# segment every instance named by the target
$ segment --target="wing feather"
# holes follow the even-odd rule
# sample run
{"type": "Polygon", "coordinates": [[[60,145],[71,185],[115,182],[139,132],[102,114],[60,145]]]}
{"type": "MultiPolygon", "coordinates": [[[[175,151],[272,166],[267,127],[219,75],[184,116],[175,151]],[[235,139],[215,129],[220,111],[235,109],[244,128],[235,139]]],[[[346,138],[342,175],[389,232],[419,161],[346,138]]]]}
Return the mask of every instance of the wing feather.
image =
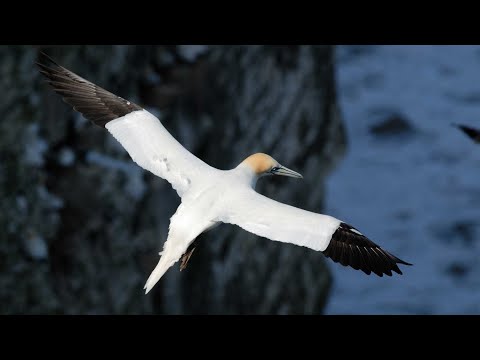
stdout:
{"type": "Polygon", "coordinates": [[[249,189],[236,193],[235,198],[230,199],[227,214],[221,221],[237,225],[246,230],[260,236],[273,240],[307,247],[321,252],[334,261],[344,266],[349,266],[357,270],[361,270],[369,276],[372,272],[381,277],[385,274],[391,276],[393,271],[402,274],[397,264],[411,265],[386,251],[366,237],[353,227],[333,217],[304,210],[278,202],[249,189]]]}
{"type": "Polygon", "coordinates": [[[47,77],[49,83],[58,94],[62,96],[64,101],[89,120],[98,126],[105,127],[121,144],[137,164],[156,175],[169,181],[181,198],[196,181],[209,178],[217,170],[200,160],[181,145],[164,127],[158,118],[136,104],[120,97],[84,79],[76,74],[54,62],[51,58],[43,54],[43,63],[37,63],[42,74],[47,77]]]}
{"type": "Polygon", "coordinates": [[[478,129],[463,125],[459,124],[455,124],[453,125],[457,127],[461,130],[476,143],[480,143],[480,130],[478,129]]]}

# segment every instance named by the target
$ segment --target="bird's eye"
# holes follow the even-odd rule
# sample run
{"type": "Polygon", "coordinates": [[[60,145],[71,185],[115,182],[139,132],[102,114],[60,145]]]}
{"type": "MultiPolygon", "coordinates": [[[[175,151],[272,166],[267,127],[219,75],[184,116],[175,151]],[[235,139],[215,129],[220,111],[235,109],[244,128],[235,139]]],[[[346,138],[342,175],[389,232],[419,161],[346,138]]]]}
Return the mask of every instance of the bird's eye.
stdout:
{"type": "Polygon", "coordinates": [[[279,170],[279,167],[273,167],[271,170],[271,172],[275,172],[279,170]]]}

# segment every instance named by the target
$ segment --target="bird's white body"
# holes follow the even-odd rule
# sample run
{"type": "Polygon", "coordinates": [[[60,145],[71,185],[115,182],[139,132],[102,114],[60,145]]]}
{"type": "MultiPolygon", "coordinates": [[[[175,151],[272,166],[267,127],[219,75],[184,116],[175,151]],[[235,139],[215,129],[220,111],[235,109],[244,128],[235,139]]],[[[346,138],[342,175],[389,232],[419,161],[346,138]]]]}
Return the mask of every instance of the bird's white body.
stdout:
{"type": "Polygon", "coordinates": [[[281,203],[257,193],[254,189],[258,178],[267,175],[281,175],[301,178],[301,175],[281,165],[269,155],[258,153],[248,157],[236,167],[230,170],[221,170],[211,167],[184,148],[165,128],[159,119],[141,107],[113,94],[60,66],[48,58],[53,67],[39,63],[41,73],[45,75],[56,92],[62,95],[63,99],[95,124],[106,128],[120,143],[138,165],[158,176],[167,180],[177,192],[182,201],[175,214],[171,217],[168,235],[159,262],[147,280],[145,287],[147,294],[169,268],[186,254],[185,266],[191,254],[186,251],[198,235],[221,223],[233,224],[255,234],[272,240],[304,246],[322,252],[334,261],[363,271],[368,274],[373,272],[379,276],[392,275],[391,271],[402,274],[396,263],[410,265],[382,249],[350,225],[330,216],[311,212],[281,203]]]}
{"type": "Polygon", "coordinates": [[[170,182],[183,201],[175,213],[171,218],[168,237],[164,245],[159,262],[147,281],[145,288],[147,293],[171,266],[178,261],[198,235],[221,222],[235,224],[250,232],[274,240],[293,243],[322,251],[326,248],[332,235],[341,222],[332,217],[303,210],[281,203],[255,192],[254,188],[259,175],[248,164],[243,162],[232,170],[219,170],[208,165],[189,152],[169,134],[158,119],[146,110],[138,110],[109,122],[105,127],[123,146],[137,164],[170,182]]]}

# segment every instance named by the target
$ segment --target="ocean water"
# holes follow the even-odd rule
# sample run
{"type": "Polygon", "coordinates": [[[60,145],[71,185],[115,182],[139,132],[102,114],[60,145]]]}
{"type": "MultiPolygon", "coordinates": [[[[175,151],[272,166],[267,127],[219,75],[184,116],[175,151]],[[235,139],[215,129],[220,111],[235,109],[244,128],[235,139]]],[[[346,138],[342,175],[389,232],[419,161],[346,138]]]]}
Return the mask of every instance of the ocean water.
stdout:
{"type": "Polygon", "coordinates": [[[326,212],[353,225],[375,242],[398,257],[415,265],[400,267],[404,274],[380,277],[365,274],[329,261],[334,278],[334,288],[326,310],[326,314],[480,314],[480,145],[475,144],[451,124],[456,123],[480,127],[480,46],[440,46],[339,46],[336,50],[337,93],[349,140],[347,155],[327,180],[326,212]],[[372,128],[390,118],[400,118],[409,125],[402,128],[374,132],[372,128]]]}

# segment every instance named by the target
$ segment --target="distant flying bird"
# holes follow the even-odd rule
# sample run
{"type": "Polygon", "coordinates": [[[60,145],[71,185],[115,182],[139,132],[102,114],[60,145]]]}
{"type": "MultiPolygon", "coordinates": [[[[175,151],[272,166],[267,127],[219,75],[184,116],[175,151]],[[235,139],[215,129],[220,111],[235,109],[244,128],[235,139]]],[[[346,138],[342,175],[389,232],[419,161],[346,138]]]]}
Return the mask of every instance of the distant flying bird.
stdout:
{"type": "Polygon", "coordinates": [[[454,126],[460,129],[476,143],[480,143],[480,130],[463,125],[459,124],[451,124],[454,126]]]}
{"type": "Polygon", "coordinates": [[[268,154],[258,153],[249,156],[232,170],[221,170],[211,167],[188,151],[164,128],[159,119],[141,107],[109,92],[59,65],[44,54],[45,60],[38,64],[41,73],[47,77],[51,86],[69,104],[86,118],[98,126],[106,128],[121,144],[137,164],[169,182],[177,192],[182,201],[175,214],[171,217],[169,231],[159,262],[149,277],[144,288],[147,294],[170,267],[181,259],[180,269],[184,268],[193,251],[192,244],[200,234],[222,223],[234,224],[261,237],[306,247],[319,251],[334,261],[369,274],[374,273],[381,277],[385,274],[391,277],[392,271],[403,274],[396,264],[411,265],[384,250],[353,227],[333,217],[304,210],[273,200],[254,191],[257,180],[261,177],[269,175],[279,175],[302,179],[300,174],[283,166],[268,154]]]}

